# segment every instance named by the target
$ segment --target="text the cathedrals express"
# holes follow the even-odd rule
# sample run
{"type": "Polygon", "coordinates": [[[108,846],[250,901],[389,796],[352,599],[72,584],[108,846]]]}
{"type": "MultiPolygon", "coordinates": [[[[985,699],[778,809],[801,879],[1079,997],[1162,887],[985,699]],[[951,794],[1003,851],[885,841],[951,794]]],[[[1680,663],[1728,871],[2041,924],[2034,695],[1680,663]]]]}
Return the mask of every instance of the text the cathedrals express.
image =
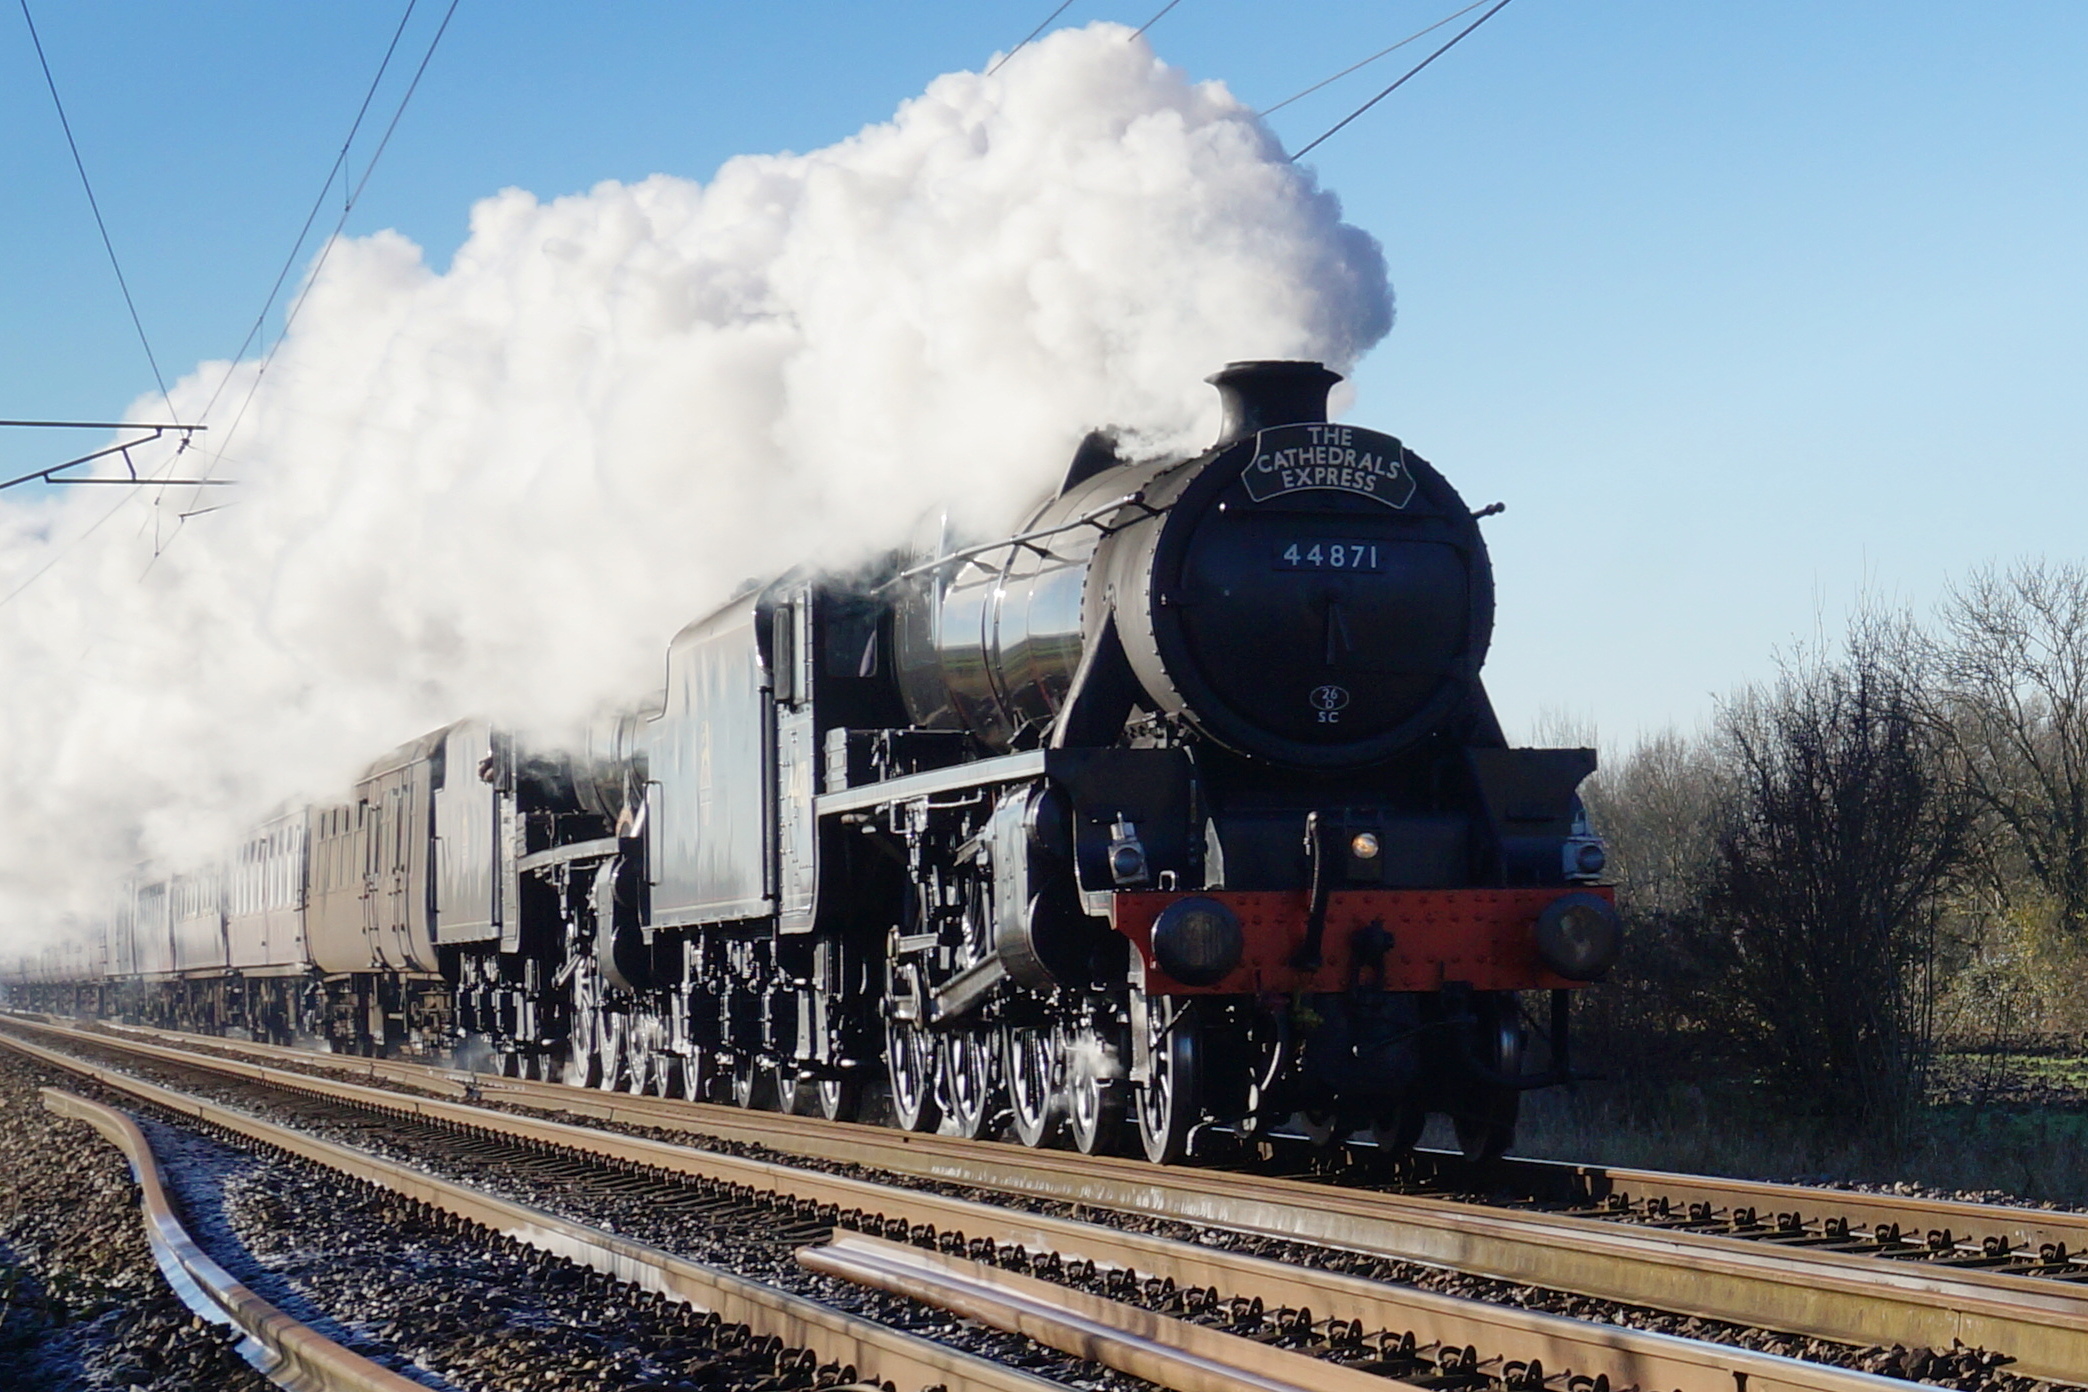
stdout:
{"type": "Polygon", "coordinates": [[[1304,489],[1333,489],[1365,496],[1393,508],[1405,508],[1418,485],[1403,461],[1404,448],[1397,439],[1377,432],[1342,425],[1302,424],[1265,429],[1257,435],[1254,458],[1242,477],[1249,496],[1257,502],[1304,489]]]}

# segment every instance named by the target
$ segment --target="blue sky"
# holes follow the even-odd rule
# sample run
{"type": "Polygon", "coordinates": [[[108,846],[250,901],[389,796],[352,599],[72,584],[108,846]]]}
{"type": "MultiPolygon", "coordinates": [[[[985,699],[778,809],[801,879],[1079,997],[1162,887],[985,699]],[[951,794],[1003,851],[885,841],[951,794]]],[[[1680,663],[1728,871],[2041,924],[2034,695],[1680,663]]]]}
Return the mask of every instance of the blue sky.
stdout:
{"type": "MultiPolygon", "coordinates": [[[[1397,327],[1359,370],[1357,420],[1402,436],[1479,503],[1508,503],[1490,523],[1501,598],[1490,685],[1512,727],[1552,710],[1598,726],[1607,740],[1706,716],[1716,695],[1769,672],[1777,647],[1837,625],[1859,593],[1926,608],[1948,580],[1983,562],[2081,556],[2088,499],[2082,380],[2088,376],[2088,6],[2058,4],[1517,2],[1308,160],[1385,250],[1400,307],[1397,327]]],[[[465,0],[347,230],[400,229],[441,265],[463,237],[471,202],[510,184],[548,196],[660,171],[702,179],[733,153],[820,147],[882,117],[940,72],[977,65],[1043,20],[1050,3],[564,5],[465,0]]],[[[403,4],[43,3],[31,5],[147,330],[168,378],[238,347],[337,150],[403,4]]],[[[0,16],[0,258],[0,417],[111,417],[151,384],[17,13],[0,16]]],[[[1183,0],[1149,36],[1168,61],[1266,107],[1459,6],[1183,0]]],[[[1292,149],[1314,137],[1432,46],[1426,39],[1271,118],[1292,149]]],[[[353,162],[358,172],[445,5],[423,0],[353,162]]],[[[94,443],[0,432],[0,466],[17,473],[94,443]]],[[[1162,1],[1075,0],[1057,22],[1145,21],[1162,1]]]]}

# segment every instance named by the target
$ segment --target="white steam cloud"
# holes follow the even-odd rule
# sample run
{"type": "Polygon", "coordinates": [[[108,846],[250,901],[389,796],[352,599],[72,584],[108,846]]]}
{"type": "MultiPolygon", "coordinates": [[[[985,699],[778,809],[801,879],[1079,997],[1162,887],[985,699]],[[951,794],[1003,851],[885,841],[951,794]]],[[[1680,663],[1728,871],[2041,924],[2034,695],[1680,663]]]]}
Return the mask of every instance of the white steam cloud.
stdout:
{"type": "Polygon", "coordinates": [[[55,504],[0,506],[0,595],[60,554],[53,570],[0,609],[0,946],[95,896],[130,863],[206,855],[281,800],[339,794],[366,760],[466,712],[540,729],[566,727],[659,681],[666,638],[743,580],[808,560],[839,565],[900,540],[923,510],[947,500],[980,524],[1000,523],[1054,482],[1084,430],[1103,423],[1137,427],[1154,447],[1200,447],[1216,429],[1215,396],[1201,379],[1231,358],[1303,356],[1345,369],[1390,327],[1390,295],[1379,250],[1221,85],[1191,83],[1111,24],[1040,41],[995,75],[949,74],[884,122],[822,151],[731,160],[707,186],[665,175],[545,202],[509,189],[475,207],[468,240],[441,274],[394,232],[336,244],[235,434],[225,431],[257,365],[202,364],[174,393],[187,420],[233,375],[182,474],[212,466],[239,487],[139,497],[82,541],[111,502],[103,489],[55,504]],[[156,558],[179,510],[233,504],[189,521],[156,558]]]}

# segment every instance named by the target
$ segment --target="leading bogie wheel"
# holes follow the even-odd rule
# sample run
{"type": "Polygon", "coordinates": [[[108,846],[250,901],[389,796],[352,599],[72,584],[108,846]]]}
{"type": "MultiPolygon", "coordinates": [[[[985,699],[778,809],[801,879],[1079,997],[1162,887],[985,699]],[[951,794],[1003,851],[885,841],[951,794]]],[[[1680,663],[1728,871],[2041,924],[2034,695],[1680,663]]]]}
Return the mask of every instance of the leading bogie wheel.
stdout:
{"type": "MultiPolygon", "coordinates": [[[[1513,1141],[1522,1093],[1516,1089],[1471,1078],[1467,1080],[1449,1113],[1459,1148],[1468,1161],[1483,1165],[1504,1156],[1513,1141]]],[[[1478,1062],[1497,1074],[1512,1078],[1521,1072],[1525,1040],[1519,1008],[1512,994],[1481,996],[1475,1001],[1474,1052],[1478,1062]]]]}
{"type": "Polygon", "coordinates": [[[1146,1080],[1133,1084],[1131,1106],[1145,1158],[1159,1164],[1175,1163],[1186,1155],[1189,1133],[1201,1117],[1201,1032],[1193,1004],[1176,999],[1147,997],[1144,1012],[1148,1046],[1148,1064],[1146,1080]]]}

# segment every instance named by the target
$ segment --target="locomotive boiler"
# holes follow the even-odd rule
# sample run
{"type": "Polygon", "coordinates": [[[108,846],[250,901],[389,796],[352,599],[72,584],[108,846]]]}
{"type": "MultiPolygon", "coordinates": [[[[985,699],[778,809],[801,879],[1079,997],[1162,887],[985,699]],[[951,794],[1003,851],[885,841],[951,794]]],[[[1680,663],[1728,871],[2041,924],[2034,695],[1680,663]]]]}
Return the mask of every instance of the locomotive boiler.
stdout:
{"type": "Polygon", "coordinates": [[[1437,470],[1393,437],[1325,418],[1333,374],[1316,363],[1249,362],[1213,376],[1226,408],[1220,439],[1195,457],[1124,459],[1108,435],[1089,436],[1057,489],[1008,536],[965,546],[940,535],[854,575],[797,573],[748,590],[674,638],[661,688],[576,753],[535,750],[478,723],[449,727],[376,765],[350,805],[293,816],[304,890],[294,911],[266,901],[285,962],[215,968],[220,979],[273,972],[271,990],[179,987],[185,1022],[207,1028],[221,999],[251,1032],[320,1034],[338,1048],[471,1045],[516,1074],[856,1117],[877,1092],[897,1125],[1100,1151],[1129,1143],[1157,1162],[1280,1131],[1412,1146],[1430,1113],[1448,1114],[1466,1151],[1491,1156],[1508,1145],[1521,1092],[1566,1079],[1571,992],[1601,979],[1619,953],[1620,929],[1576,795],[1592,751],[1508,748],[1480,681],[1495,601],[1479,520],[1437,470]]]}

